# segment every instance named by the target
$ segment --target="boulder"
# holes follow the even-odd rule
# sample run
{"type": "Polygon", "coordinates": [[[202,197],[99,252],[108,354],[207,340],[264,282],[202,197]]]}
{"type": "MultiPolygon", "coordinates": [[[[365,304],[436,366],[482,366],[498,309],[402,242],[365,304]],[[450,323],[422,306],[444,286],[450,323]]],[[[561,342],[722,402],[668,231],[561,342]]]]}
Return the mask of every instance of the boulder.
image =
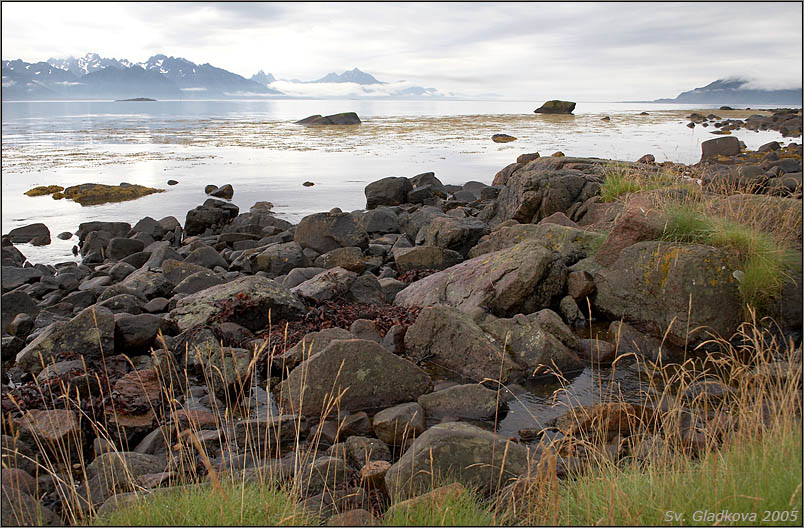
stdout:
{"type": "Polygon", "coordinates": [[[464,384],[450,387],[446,389],[422,395],[417,400],[419,404],[424,410],[427,417],[434,418],[451,417],[455,419],[461,418],[483,420],[492,420],[498,412],[498,405],[502,400],[496,391],[488,389],[479,384],[464,384]]]}
{"type": "Polygon", "coordinates": [[[106,256],[113,260],[121,260],[128,256],[144,250],[145,245],[142,241],[128,238],[112,238],[108,243],[106,250],[106,256]]]}
{"type": "Polygon", "coordinates": [[[365,187],[364,191],[367,201],[366,208],[370,210],[382,205],[391,206],[407,203],[408,199],[408,194],[413,188],[409,179],[404,177],[387,177],[371,183],[365,187]]]}
{"type": "MultiPolygon", "coordinates": [[[[135,236],[138,232],[149,236],[155,240],[161,240],[167,230],[172,232],[173,228],[167,229],[154,219],[150,217],[144,217],[133,226],[127,236],[135,236]]],[[[179,225],[177,221],[175,225],[179,225]]]]}
{"type": "Polygon", "coordinates": [[[579,204],[598,194],[602,179],[593,166],[587,164],[587,160],[571,158],[538,158],[512,172],[497,199],[490,222],[493,227],[506,220],[514,219],[521,223],[535,223],[557,212],[563,212],[572,219],[571,210],[575,204],[579,204]],[[553,161],[557,159],[574,161],[560,163],[553,161]]]}
{"type": "Polygon", "coordinates": [[[180,299],[171,313],[171,317],[182,331],[214,321],[232,321],[253,331],[265,328],[269,321],[269,310],[272,320],[292,319],[302,315],[306,309],[298,298],[287,289],[270,279],[258,276],[248,276],[236,279],[230,282],[209,288],[180,299]]]}
{"type": "Polygon", "coordinates": [[[36,244],[39,245],[46,245],[50,243],[50,232],[46,225],[42,223],[37,223],[13,229],[7,234],[12,243],[24,243],[31,242],[36,239],[46,240],[45,244],[36,244]]]}
{"type": "Polygon", "coordinates": [[[182,261],[187,264],[195,264],[210,269],[217,267],[227,268],[228,264],[224,258],[213,248],[208,246],[203,246],[194,250],[182,261]]]}
{"type": "Polygon", "coordinates": [[[339,410],[353,411],[385,407],[412,400],[432,389],[432,382],[427,374],[414,364],[391,353],[374,341],[354,340],[333,340],[327,348],[306,360],[293,370],[277,389],[282,408],[295,410],[304,416],[320,416],[328,401],[340,395],[339,410]]]}
{"type": "Polygon", "coordinates": [[[403,445],[408,441],[422,434],[425,430],[425,415],[424,410],[416,401],[393,406],[376,413],[372,421],[373,430],[377,437],[387,444],[394,445],[403,445]]]}
{"type": "Polygon", "coordinates": [[[507,355],[529,376],[539,376],[547,374],[552,370],[564,374],[577,371],[583,368],[583,364],[573,351],[577,346],[577,339],[570,328],[565,325],[560,316],[551,310],[546,309],[527,315],[519,314],[509,319],[494,319],[481,323],[480,327],[489,335],[493,337],[500,346],[505,346],[507,355]]]}
{"type": "Polygon", "coordinates": [[[566,268],[558,256],[535,241],[525,241],[509,248],[477,257],[414,282],[397,294],[394,303],[406,307],[445,304],[467,313],[479,307],[495,315],[503,317],[519,313],[529,313],[551,305],[553,298],[562,293],[566,279],[566,268]]]}
{"type": "Polygon", "coordinates": [[[220,228],[227,224],[238,215],[239,209],[236,205],[218,199],[210,198],[205,201],[204,204],[188,211],[185,222],[184,230],[187,236],[198,235],[202,234],[209,228],[220,228]]]}
{"type": "Polygon", "coordinates": [[[385,207],[378,207],[368,211],[354,211],[350,214],[357,219],[359,226],[369,234],[376,234],[395,233],[399,232],[399,223],[397,214],[391,208],[385,207]]]}
{"type": "Polygon", "coordinates": [[[472,258],[492,252],[508,248],[526,240],[537,243],[550,250],[555,251],[572,261],[576,261],[596,253],[605,239],[605,235],[575,227],[565,226],[553,223],[541,223],[537,224],[518,224],[499,228],[481,238],[477,245],[470,250],[468,256],[472,258]]]}
{"type": "Polygon", "coordinates": [[[408,328],[404,338],[405,349],[408,356],[415,361],[427,361],[472,381],[479,382],[485,379],[496,379],[502,375],[501,382],[507,382],[524,374],[524,370],[502,351],[502,344],[487,334],[468,316],[451,307],[437,305],[423,309],[413,325],[408,328]]]}
{"type": "Polygon", "coordinates": [[[5,293],[25,284],[37,281],[42,277],[42,272],[36,268],[30,267],[25,268],[10,266],[2,266],[2,274],[0,278],[2,286],[2,291],[5,293]]]}
{"type": "Polygon", "coordinates": [[[344,296],[348,293],[358,276],[356,273],[340,268],[336,267],[317,274],[312,278],[305,281],[291,289],[294,294],[311,301],[319,303],[330,299],[344,296]]]}
{"type": "Polygon", "coordinates": [[[740,143],[738,137],[730,136],[708,140],[701,143],[702,154],[701,161],[705,160],[714,159],[720,156],[734,156],[740,153],[740,143]]]}
{"type": "Polygon", "coordinates": [[[432,482],[449,477],[466,486],[479,489],[481,493],[489,493],[499,486],[505,486],[509,481],[528,473],[529,452],[526,447],[509,441],[504,437],[465,423],[451,422],[437,425],[424,432],[388,471],[385,477],[386,486],[391,496],[405,497],[432,486],[432,482]]]}
{"type": "Polygon", "coordinates": [[[132,315],[127,314],[116,319],[115,324],[115,349],[120,353],[124,353],[128,355],[133,355],[142,352],[147,352],[148,348],[152,345],[159,331],[167,329],[167,323],[159,316],[150,314],[132,315]]]}
{"type": "Polygon", "coordinates": [[[173,289],[173,285],[165,279],[162,273],[149,271],[145,266],[128,275],[124,280],[119,283],[119,286],[127,288],[131,290],[141,297],[147,300],[159,297],[169,297],[173,289]]]}
{"type": "Polygon", "coordinates": [[[484,222],[475,218],[456,218],[445,215],[435,217],[418,231],[415,238],[416,245],[435,246],[455,251],[465,256],[482,236],[489,233],[489,226],[484,222]]]}
{"type": "Polygon", "coordinates": [[[557,114],[572,114],[575,108],[576,104],[575,102],[564,101],[560,100],[550,100],[545,102],[542,106],[535,110],[534,113],[557,114]]]}
{"type": "Polygon", "coordinates": [[[53,357],[65,351],[73,351],[91,360],[100,358],[102,354],[109,356],[114,355],[114,335],[115,327],[114,316],[110,310],[94,305],[83,310],[69,321],[55,324],[48,327],[31,342],[18,354],[16,359],[17,365],[35,375],[41,371],[44,364],[50,363],[53,357]]]}
{"type": "Polygon", "coordinates": [[[75,234],[79,237],[79,240],[83,242],[91,232],[104,232],[108,233],[110,239],[117,237],[126,237],[131,230],[131,224],[124,222],[113,222],[93,221],[79,224],[79,227],[75,234]]]}
{"type": "Polygon", "coordinates": [[[211,196],[224,199],[231,200],[233,197],[234,192],[233,188],[231,184],[226,184],[208,193],[211,196]]]}
{"type": "Polygon", "coordinates": [[[614,263],[622,250],[638,242],[659,239],[664,230],[665,222],[664,217],[654,209],[646,209],[639,207],[627,207],[618,218],[609,234],[595,255],[595,261],[604,266],[609,266],[614,263]]]}
{"type": "Polygon", "coordinates": [[[507,134],[495,134],[491,136],[492,141],[496,143],[506,143],[514,141],[518,138],[509,135],[507,134]]]}
{"type": "Polygon", "coordinates": [[[417,247],[400,249],[393,252],[397,271],[400,274],[408,271],[422,269],[433,269],[442,270],[453,266],[461,262],[464,258],[458,252],[434,246],[415,246],[417,247]]]}
{"type": "Polygon", "coordinates": [[[635,244],[622,250],[617,259],[610,267],[595,274],[597,293],[594,303],[598,310],[616,319],[621,318],[654,336],[663,336],[672,322],[667,338],[673,344],[685,346],[688,342],[694,344],[706,338],[706,333],[698,328],[703,326],[726,338],[736,330],[742,319],[742,303],[738,288],[738,283],[732,273],[741,267],[735,256],[722,249],[694,244],[685,245],[663,242],[647,241],[635,244]]]}
{"type": "Polygon", "coordinates": [[[354,336],[347,330],[340,328],[327,328],[320,331],[308,333],[297,343],[285,352],[275,356],[273,360],[273,364],[282,370],[292,370],[300,363],[306,359],[324,350],[332,341],[337,340],[352,339],[354,336]]]}
{"type": "Polygon", "coordinates": [[[323,116],[316,114],[295,122],[295,124],[301,124],[307,126],[338,125],[350,125],[361,124],[361,121],[358,115],[354,112],[347,112],[327,116],[323,116]]]}
{"type": "Polygon", "coordinates": [[[352,216],[346,213],[318,213],[304,217],[298,225],[294,234],[294,240],[304,248],[310,248],[322,254],[340,247],[358,247],[362,249],[367,248],[369,238],[366,232],[352,216]]]}
{"type": "Polygon", "coordinates": [[[226,281],[210,270],[205,270],[197,272],[187,277],[174,287],[172,291],[173,295],[180,294],[193,294],[213,286],[222,284],[226,281]]]}
{"type": "Polygon", "coordinates": [[[357,247],[344,247],[334,249],[319,256],[314,262],[315,266],[327,269],[338,267],[357,273],[362,273],[366,267],[361,249],[357,247]]]}
{"type": "Polygon", "coordinates": [[[262,271],[273,277],[279,276],[287,273],[296,268],[300,268],[305,267],[307,260],[303,253],[303,247],[297,242],[286,242],[288,243],[277,244],[269,246],[265,250],[250,257],[251,266],[252,272],[262,271]]]}

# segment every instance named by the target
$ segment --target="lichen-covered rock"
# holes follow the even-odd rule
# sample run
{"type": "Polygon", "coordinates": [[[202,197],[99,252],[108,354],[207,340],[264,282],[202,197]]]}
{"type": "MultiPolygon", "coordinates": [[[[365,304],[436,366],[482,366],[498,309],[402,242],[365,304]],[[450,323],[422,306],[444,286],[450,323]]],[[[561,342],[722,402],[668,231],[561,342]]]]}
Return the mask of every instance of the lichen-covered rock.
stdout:
{"type": "Polygon", "coordinates": [[[406,496],[431,486],[432,482],[448,476],[468,487],[476,488],[487,493],[499,485],[504,486],[510,481],[528,472],[529,454],[527,447],[510,442],[501,436],[466,423],[451,422],[437,425],[425,431],[388,471],[385,477],[386,486],[391,496],[406,496]]]}
{"type": "Polygon", "coordinates": [[[508,248],[526,240],[536,242],[548,249],[559,252],[563,256],[576,260],[595,254],[605,239],[605,235],[573,227],[560,225],[552,223],[542,223],[538,224],[519,224],[500,228],[481,238],[476,246],[470,250],[468,256],[472,258],[495,251],[508,248]]]}
{"type": "Polygon", "coordinates": [[[372,427],[376,436],[384,442],[391,445],[402,445],[423,433],[426,425],[424,409],[416,402],[409,402],[393,406],[376,413],[372,421],[372,427]]]}
{"type": "Polygon", "coordinates": [[[432,390],[432,382],[427,374],[414,364],[391,353],[374,341],[354,340],[333,340],[327,348],[304,361],[291,372],[278,388],[282,409],[291,409],[305,416],[319,416],[330,399],[341,395],[338,406],[342,410],[353,411],[386,407],[399,403],[413,400],[422,394],[432,390]]]}
{"type": "Polygon", "coordinates": [[[287,242],[289,243],[278,244],[267,247],[264,251],[254,255],[250,258],[252,272],[263,271],[274,277],[285,274],[295,268],[305,267],[307,260],[304,255],[302,246],[296,242],[287,242]]]}
{"type": "Polygon", "coordinates": [[[68,321],[51,325],[40,334],[18,354],[16,359],[17,365],[35,375],[41,371],[44,364],[50,363],[52,358],[57,354],[64,352],[72,351],[90,359],[100,358],[102,353],[108,356],[114,355],[114,337],[115,327],[114,316],[110,310],[93,304],[68,321]]]}
{"type": "Polygon", "coordinates": [[[456,218],[445,215],[433,217],[430,222],[425,225],[417,232],[415,240],[417,246],[435,246],[455,251],[465,256],[482,236],[489,232],[489,226],[484,222],[475,218],[456,218]]]}
{"type": "Polygon", "coordinates": [[[550,305],[554,297],[562,293],[566,279],[566,269],[558,254],[544,248],[540,243],[528,240],[512,247],[480,256],[424,278],[411,284],[397,294],[394,303],[404,307],[446,304],[464,312],[471,312],[479,307],[495,315],[503,317],[519,313],[530,313],[550,305]]]}
{"type": "Polygon", "coordinates": [[[268,325],[269,311],[273,320],[292,319],[304,314],[304,306],[298,298],[287,289],[270,279],[258,276],[239,277],[233,281],[206,289],[179,300],[175,308],[171,313],[171,317],[182,331],[214,321],[222,322],[229,321],[237,323],[253,331],[264,328],[268,325]]]}
{"type": "Polygon", "coordinates": [[[443,270],[459,263],[464,259],[459,252],[434,246],[417,246],[412,248],[402,248],[393,252],[395,262],[398,273],[406,273],[407,271],[423,269],[432,269],[443,270]]]}
{"type": "Polygon", "coordinates": [[[609,267],[595,274],[597,293],[594,303],[600,311],[615,318],[620,318],[653,335],[661,337],[670,326],[667,338],[671,343],[682,346],[688,343],[696,343],[707,337],[698,327],[705,327],[723,336],[731,335],[742,320],[742,303],[737,282],[732,273],[740,268],[736,258],[721,249],[694,244],[686,245],[647,241],[635,244],[621,251],[616,261],[609,267]]]}

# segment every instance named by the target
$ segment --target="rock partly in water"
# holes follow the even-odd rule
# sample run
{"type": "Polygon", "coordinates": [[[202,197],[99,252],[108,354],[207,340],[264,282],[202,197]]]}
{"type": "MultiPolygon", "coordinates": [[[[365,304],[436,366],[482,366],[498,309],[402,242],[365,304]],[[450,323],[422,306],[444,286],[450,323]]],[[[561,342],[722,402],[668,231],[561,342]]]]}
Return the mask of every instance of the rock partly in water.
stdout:
{"type": "Polygon", "coordinates": [[[83,206],[96,205],[106,203],[127,201],[132,200],[155,193],[164,192],[164,189],[152,188],[140,185],[123,183],[117,186],[113,186],[101,184],[89,183],[65,188],[63,192],[63,196],[76,202],[83,206]]]}
{"type": "Polygon", "coordinates": [[[511,136],[507,134],[494,134],[491,138],[493,142],[498,143],[506,143],[511,142],[517,140],[517,138],[513,136],[511,136]]]}
{"type": "Polygon", "coordinates": [[[325,116],[317,115],[313,115],[298,121],[294,124],[301,124],[307,126],[334,125],[350,125],[361,124],[361,121],[358,115],[354,112],[346,112],[325,116]]]}
{"type": "Polygon", "coordinates": [[[557,114],[572,114],[575,108],[576,104],[575,102],[571,102],[559,100],[550,100],[545,102],[542,106],[535,110],[534,113],[557,114]]]}

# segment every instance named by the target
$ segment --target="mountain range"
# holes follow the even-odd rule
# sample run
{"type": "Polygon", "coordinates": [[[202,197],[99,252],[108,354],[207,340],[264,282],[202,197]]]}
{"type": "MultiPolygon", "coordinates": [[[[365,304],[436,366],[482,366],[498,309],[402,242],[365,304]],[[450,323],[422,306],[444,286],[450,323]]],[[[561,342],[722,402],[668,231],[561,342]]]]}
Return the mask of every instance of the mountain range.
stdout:
{"type": "Polygon", "coordinates": [[[665,98],[652,101],[658,103],[691,103],[714,104],[759,104],[802,105],[802,88],[776,90],[757,88],[751,81],[741,78],[732,78],[730,79],[719,79],[705,86],[681,93],[674,99],[665,98]]]}
{"type": "Polygon", "coordinates": [[[181,99],[248,97],[299,97],[312,96],[335,97],[444,97],[436,88],[425,88],[402,82],[386,83],[357,68],[338,74],[333,72],[313,81],[278,80],[271,74],[260,70],[249,79],[207,63],[200,65],[183,58],[156,54],[144,62],[136,63],[125,59],[105,58],[95,53],[89,53],[82,57],[52,58],[42,62],[30,63],[19,60],[2,60],[2,100],[71,99],[121,99],[136,98],[181,99]],[[272,85],[278,85],[286,89],[281,90],[272,85]]]}

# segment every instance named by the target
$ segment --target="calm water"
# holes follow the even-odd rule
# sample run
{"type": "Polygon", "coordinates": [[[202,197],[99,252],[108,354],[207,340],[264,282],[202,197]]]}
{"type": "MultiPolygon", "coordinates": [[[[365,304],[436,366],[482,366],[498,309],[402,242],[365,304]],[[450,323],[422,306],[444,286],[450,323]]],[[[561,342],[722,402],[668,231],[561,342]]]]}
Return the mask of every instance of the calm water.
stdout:
{"type": "MultiPolygon", "coordinates": [[[[278,100],[264,101],[61,102],[22,102],[2,103],[2,232],[34,222],[44,222],[52,232],[53,243],[48,247],[18,246],[31,261],[52,263],[72,259],[71,249],[76,240],[62,241],[54,236],[63,231],[75,232],[79,223],[90,220],[126,221],[132,223],[147,215],[158,219],[171,214],[183,222],[187,211],[203,202],[205,184],[234,184],[234,201],[244,212],[258,200],[273,201],[277,215],[295,222],[307,214],[337,207],[347,211],[365,207],[363,189],[368,182],[387,176],[409,176],[432,170],[445,183],[461,184],[473,179],[490,184],[494,174],[522,153],[537,151],[546,156],[560,149],[567,155],[633,160],[651,152],[660,161],[696,162],[700,156],[700,142],[713,137],[702,126],[691,130],[685,126],[690,109],[668,104],[578,103],[574,116],[533,115],[540,102],[278,100]],[[123,203],[84,207],[70,201],[22,195],[33,186],[51,184],[66,186],[88,182],[115,184],[126,182],[164,188],[167,192],[123,203]],[[364,123],[357,127],[307,128],[292,123],[311,114],[357,111],[364,123]],[[497,132],[517,136],[517,142],[495,145],[489,137],[497,132]],[[167,179],[179,180],[178,186],[166,186],[167,179]],[[304,181],[313,181],[316,186],[302,187],[304,181]]],[[[780,137],[779,133],[740,131],[735,134],[751,148],[780,137]]],[[[724,117],[741,117],[754,112],[715,112],[724,117]]]]}

